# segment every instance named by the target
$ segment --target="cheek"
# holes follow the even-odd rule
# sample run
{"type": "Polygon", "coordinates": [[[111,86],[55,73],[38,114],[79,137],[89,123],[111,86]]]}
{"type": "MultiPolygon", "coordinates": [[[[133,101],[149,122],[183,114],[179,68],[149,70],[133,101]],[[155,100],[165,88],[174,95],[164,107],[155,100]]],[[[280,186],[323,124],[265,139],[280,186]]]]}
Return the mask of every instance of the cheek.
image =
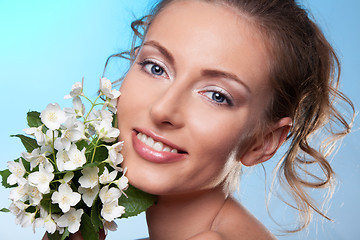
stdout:
{"type": "Polygon", "coordinates": [[[226,162],[239,152],[242,140],[248,133],[246,125],[248,125],[246,117],[246,113],[238,114],[207,114],[199,112],[192,118],[191,125],[191,137],[190,144],[193,151],[203,163],[203,165],[208,165],[207,167],[223,168],[226,162]]]}
{"type": "Polygon", "coordinates": [[[248,113],[246,109],[240,110],[235,112],[229,111],[209,111],[202,107],[194,111],[190,124],[194,136],[201,144],[204,148],[208,148],[208,152],[218,155],[226,156],[238,148],[242,139],[248,135],[249,124],[248,113]]]}
{"type": "Polygon", "coordinates": [[[136,78],[136,76],[132,76],[135,74],[128,73],[122,84],[120,88],[121,95],[118,101],[117,110],[118,108],[118,120],[123,121],[132,117],[136,113],[138,108],[145,103],[148,98],[146,95],[147,92],[142,90],[143,88],[141,79],[136,78]]]}
{"type": "Polygon", "coordinates": [[[254,119],[249,116],[253,115],[250,108],[244,108],[235,113],[231,112],[225,113],[220,115],[214,114],[205,118],[194,127],[194,141],[191,143],[200,147],[196,150],[202,165],[199,169],[203,172],[203,178],[213,178],[213,185],[222,182],[229,173],[236,165],[237,162],[240,161],[241,157],[248,149],[251,143],[251,138],[255,123],[254,119]],[[195,134],[195,128],[197,132],[195,134]]]}
{"type": "Polygon", "coordinates": [[[207,188],[211,188],[217,186],[223,182],[240,159],[241,154],[246,150],[242,148],[245,146],[244,140],[248,135],[247,124],[243,122],[242,123],[240,118],[239,121],[229,122],[229,121],[224,124],[217,124],[209,128],[205,126],[208,124],[199,124],[197,128],[198,132],[194,132],[192,141],[195,159],[195,163],[193,162],[197,167],[192,168],[194,171],[192,176],[193,182],[201,185],[207,188]]]}

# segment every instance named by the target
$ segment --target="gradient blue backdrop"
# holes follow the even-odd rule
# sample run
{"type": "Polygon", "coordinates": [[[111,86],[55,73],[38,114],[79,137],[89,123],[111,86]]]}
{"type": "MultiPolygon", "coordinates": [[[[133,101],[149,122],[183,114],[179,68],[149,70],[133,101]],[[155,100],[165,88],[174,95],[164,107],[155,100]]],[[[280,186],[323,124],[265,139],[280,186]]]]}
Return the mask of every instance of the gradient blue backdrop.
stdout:
{"type": "MultiPolygon", "coordinates": [[[[25,115],[28,110],[43,110],[49,102],[58,102],[62,107],[71,105],[70,101],[63,100],[63,96],[69,92],[73,83],[85,77],[85,90],[90,96],[96,92],[105,61],[109,55],[126,49],[130,41],[129,23],[136,17],[140,17],[155,1],[140,0],[135,1],[117,0],[96,1],[84,0],[78,1],[0,0],[0,77],[2,93],[0,125],[0,150],[1,154],[0,169],[6,168],[6,162],[17,158],[24,149],[18,140],[8,136],[19,133],[26,127],[25,115]]],[[[343,143],[333,162],[339,183],[332,200],[329,215],[335,219],[334,223],[323,221],[317,216],[307,231],[292,235],[278,237],[282,239],[360,239],[359,217],[360,213],[359,201],[360,193],[360,147],[359,120],[356,120],[352,134],[343,143]]],[[[338,52],[343,66],[342,89],[354,102],[356,106],[360,106],[360,88],[358,71],[360,67],[360,15],[359,17],[360,1],[354,0],[339,1],[335,0],[309,0],[300,2],[310,9],[328,38],[338,52]]],[[[270,229],[275,232],[279,228],[269,217],[266,211],[264,200],[264,173],[260,166],[246,172],[242,180],[241,190],[237,195],[241,202],[252,212],[270,229]]],[[[40,239],[44,233],[40,228],[35,235],[30,228],[24,229],[14,223],[14,216],[8,213],[0,213],[1,239],[40,239]]],[[[147,232],[144,214],[131,219],[118,221],[119,227],[116,233],[111,232],[107,239],[133,239],[147,236],[147,232]]],[[[271,204],[272,213],[282,224],[296,221],[292,215],[293,211],[274,198],[271,204]]],[[[10,202],[7,198],[9,191],[0,186],[0,208],[8,206],[10,202]]],[[[269,175],[276,159],[264,165],[269,175]]]]}

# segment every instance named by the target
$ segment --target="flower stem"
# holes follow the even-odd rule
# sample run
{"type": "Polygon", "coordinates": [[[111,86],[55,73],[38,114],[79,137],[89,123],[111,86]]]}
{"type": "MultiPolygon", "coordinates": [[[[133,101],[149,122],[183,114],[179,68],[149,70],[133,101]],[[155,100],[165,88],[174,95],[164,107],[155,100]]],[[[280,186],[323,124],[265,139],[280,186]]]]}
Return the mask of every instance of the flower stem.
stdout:
{"type": "Polygon", "coordinates": [[[100,139],[101,138],[98,138],[94,147],[94,150],[92,156],[91,163],[93,163],[95,155],[96,150],[98,146],[99,145],[97,145],[100,139]]]}
{"type": "Polygon", "coordinates": [[[54,145],[55,139],[54,129],[52,132],[52,150],[53,160],[54,158],[53,162],[50,158],[48,158],[49,160],[54,166],[57,172],[58,170],[55,160],[56,158],[54,145]]]}
{"type": "Polygon", "coordinates": [[[93,109],[96,105],[97,100],[99,99],[102,94],[100,93],[97,97],[94,102],[93,102],[84,95],[84,99],[85,98],[90,101],[92,105],[85,118],[84,117],[84,122],[86,121],[89,115],[93,109]]]}

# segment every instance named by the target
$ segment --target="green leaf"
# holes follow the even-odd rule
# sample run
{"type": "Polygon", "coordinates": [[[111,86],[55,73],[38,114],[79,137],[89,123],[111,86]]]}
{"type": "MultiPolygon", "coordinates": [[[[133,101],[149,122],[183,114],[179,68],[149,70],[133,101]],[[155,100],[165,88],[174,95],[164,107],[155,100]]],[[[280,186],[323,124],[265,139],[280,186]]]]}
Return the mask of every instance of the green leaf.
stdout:
{"type": "Polygon", "coordinates": [[[97,147],[96,150],[94,160],[94,162],[101,162],[107,159],[108,157],[108,151],[106,147],[102,146],[103,147],[97,147]]]}
{"type": "Polygon", "coordinates": [[[70,232],[69,234],[68,228],[64,228],[66,229],[64,230],[63,234],[60,234],[57,230],[55,233],[51,234],[47,232],[46,231],[49,240],[65,240],[68,236],[69,238],[70,232]]]}
{"type": "Polygon", "coordinates": [[[1,210],[0,208],[0,212],[10,212],[10,210],[6,208],[2,208],[1,210]]]}
{"type": "Polygon", "coordinates": [[[39,148],[39,147],[36,140],[32,138],[19,134],[15,135],[11,135],[11,137],[17,137],[21,139],[21,141],[28,152],[31,153],[35,148],[39,148]]]}
{"type": "Polygon", "coordinates": [[[60,240],[61,238],[61,236],[58,232],[57,230],[55,233],[51,234],[47,232],[46,233],[49,240],[60,240]]]}
{"type": "Polygon", "coordinates": [[[127,198],[126,196],[122,195],[119,200],[119,205],[124,206],[125,208],[125,213],[120,217],[122,218],[126,218],[137,215],[144,211],[152,205],[153,205],[156,199],[156,197],[147,193],[144,192],[130,185],[129,184],[129,188],[125,191],[125,194],[129,197],[127,198]]]}
{"type": "Polygon", "coordinates": [[[26,161],[25,159],[21,157],[22,158],[20,158],[14,161],[22,161],[23,165],[27,172],[30,172],[30,162],[26,161]]]}
{"type": "MultiPolygon", "coordinates": [[[[108,151],[106,147],[100,145],[109,145],[109,143],[104,142],[100,140],[98,142],[98,138],[96,138],[92,140],[92,141],[86,148],[86,158],[88,162],[91,162],[92,158],[93,160],[93,162],[101,162],[107,159],[108,157],[108,151]],[[95,154],[94,159],[93,159],[94,150],[95,152],[95,154]]],[[[79,148],[80,150],[82,149],[80,148],[79,148]]]]}
{"type": "Polygon", "coordinates": [[[52,204],[51,199],[52,192],[47,194],[43,195],[43,197],[40,203],[40,204],[47,212],[51,212],[52,214],[57,213],[62,213],[62,211],[59,207],[58,204],[52,204]]]}
{"type": "Polygon", "coordinates": [[[88,141],[82,140],[80,141],[79,141],[75,143],[78,149],[81,150],[85,147],[87,149],[88,149],[88,145],[90,145],[86,142],[88,141]]]}
{"type": "Polygon", "coordinates": [[[96,199],[98,200],[94,202],[91,208],[91,221],[93,225],[96,232],[98,232],[100,228],[103,228],[103,226],[102,222],[100,218],[99,209],[99,198],[96,199]]]}
{"type": "Polygon", "coordinates": [[[6,169],[2,171],[0,171],[0,175],[2,176],[2,185],[6,188],[12,188],[17,186],[16,184],[14,185],[9,185],[7,182],[8,177],[12,174],[11,173],[10,170],[6,169]]]}
{"type": "Polygon", "coordinates": [[[68,238],[67,237],[71,236],[70,235],[68,228],[65,228],[64,233],[63,232],[62,236],[60,240],[64,240],[68,238]]]}
{"type": "Polygon", "coordinates": [[[99,236],[95,229],[94,225],[93,225],[90,217],[85,213],[83,213],[81,220],[80,230],[82,235],[83,239],[90,240],[98,240],[99,238],[99,236]]]}
{"type": "Polygon", "coordinates": [[[41,121],[40,117],[40,113],[35,111],[32,111],[27,113],[27,122],[29,127],[38,127],[42,125],[44,124],[41,121]]]}
{"type": "Polygon", "coordinates": [[[114,128],[118,128],[118,121],[117,114],[114,114],[113,118],[112,125],[114,128]]]}
{"type": "Polygon", "coordinates": [[[98,162],[95,162],[91,163],[87,163],[81,168],[83,169],[89,167],[96,167],[100,164],[98,162]]]}

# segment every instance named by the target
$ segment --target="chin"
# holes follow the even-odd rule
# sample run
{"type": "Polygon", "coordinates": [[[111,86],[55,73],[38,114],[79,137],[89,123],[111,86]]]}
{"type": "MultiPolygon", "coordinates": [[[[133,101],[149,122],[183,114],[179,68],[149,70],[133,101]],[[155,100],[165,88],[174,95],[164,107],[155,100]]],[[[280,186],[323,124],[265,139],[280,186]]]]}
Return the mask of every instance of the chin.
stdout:
{"type": "Polygon", "coordinates": [[[157,195],[161,194],[165,190],[160,190],[163,188],[159,177],[154,176],[154,174],[148,174],[152,171],[146,169],[145,167],[138,167],[141,166],[141,165],[130,162],[125,160],[122,165],[124,169],[127,168],[126,176],[128,179],[130,184],[140,190],[146,192],[150,194],[157,195]]]}
{"type": "Polygon", "coordinates": [[[168,195],[171,190],[166,187],[158,181],[150,181],[147,179],[143,178],[139,179],[138,177],[135,177],[130,174],[127,176],[131,185],[144,192],[154,195],[168,195]]]}

